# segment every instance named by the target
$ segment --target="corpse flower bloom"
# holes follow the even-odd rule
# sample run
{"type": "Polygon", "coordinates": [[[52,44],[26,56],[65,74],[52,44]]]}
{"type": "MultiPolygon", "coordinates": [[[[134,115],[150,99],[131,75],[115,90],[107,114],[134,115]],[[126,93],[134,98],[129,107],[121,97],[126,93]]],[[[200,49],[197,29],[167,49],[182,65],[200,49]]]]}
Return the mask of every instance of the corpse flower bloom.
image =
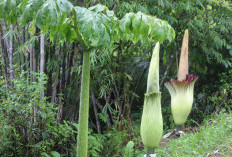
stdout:
{"type": "Polygon", "coordinates": [[[183,125],[187,119],[192,107],[193,101],[194,84],[198,78],[198,77],[191,74],[188,74],[188,30],[186,30],[185,33],[183,40],[180,60],[178,74],[178,80],[172,80],[169,82],[165,83],[165,85],[169,91],[169,92],[171,96],[171,109],[175,124],[179,125],[183,125]]]}

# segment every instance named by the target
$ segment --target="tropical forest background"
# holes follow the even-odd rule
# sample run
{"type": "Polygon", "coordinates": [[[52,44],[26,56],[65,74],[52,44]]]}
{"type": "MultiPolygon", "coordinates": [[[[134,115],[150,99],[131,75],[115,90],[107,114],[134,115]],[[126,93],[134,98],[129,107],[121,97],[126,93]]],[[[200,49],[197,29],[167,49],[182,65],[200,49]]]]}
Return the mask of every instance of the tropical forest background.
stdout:
{"type": "Polygon", "coordinates": [[[100,156],[107,157],[120,156],[124,157],[141,156],[146,152],[140,137],[140,124],[147,83],[147,77],[152,51],[157,41],[161,41],[160,54],[160,85],[164,133],[174,130],[175,126],[171,112],[170,95],[164,83],[177,77],[178,67],[184,30],[189,29],[189,73],[199,76],[195,85],[192,111],[184,127],[187,135],[178,139],[171,139],[163,142],[155,152],[160,156],[209,156],[215,153],[222,156],[232,156],[232,112],[232,1],[226,0],[89,0],[0,0],[0,156],[29,156],[75,156],[77,140],[82,68],[85,50],[91,51],[90,56],[90,87],[89,108],[88,155],[95,157],[100,156]],[[129,17],[127,13],[136,13],[149,15],[167,21],[174,31],[168,26],[158,30],[154,39],[146,35],[147,31],[140,23],[128,27],[126,21],[129,17]],[[133,26],[133,37],[129,34],[133,26]],[[81,35],[84,40],[79,39],[81,35]],[[89,45],[90,49],[84,46],[89,45]]]}

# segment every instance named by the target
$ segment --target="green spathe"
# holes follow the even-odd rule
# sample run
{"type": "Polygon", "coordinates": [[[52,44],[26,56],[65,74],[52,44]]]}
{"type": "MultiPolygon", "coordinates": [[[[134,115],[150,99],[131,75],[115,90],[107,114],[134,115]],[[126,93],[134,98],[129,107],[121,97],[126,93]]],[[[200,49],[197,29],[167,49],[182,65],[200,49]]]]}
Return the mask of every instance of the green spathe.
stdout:
{"type": "Polygon", "coordinates": [[[181,85],[174,81],[171,81],[165,84],[165,85],[169,91],[171,96],[171,107],[172,113],[174,120],[175,124],[179,125],[183,125],[187,119],[189,114],[190,114],[192,108],[193,100],[194,85],[197,79],[195,79],[195,80],[188,84],[183,84],[181,85]]]}
{"type": "Polygon", "coordinates": [[[155,47],[153,53],[150,65],[148,76],[147,88],[147,92],[145,95],[143,111],[141,123],[141,137],[144,144],[147,148],[154,148],[158,146],[163,133],[163,123],[161,109],[161,94],[159,91],[159,50],[160,46],[159,42],[158,42],[155,47]]]}
{"type": "Polygon", "coordinates": [[[145,146],[149,148],[154,148],[158,146],[163,133],[163,123],[161,111],[161,93],[159,92],[155,92],[150,94],[145,94],[145,96],[143,112],[141,124],[141,134],[142,140],[145,146]]]}

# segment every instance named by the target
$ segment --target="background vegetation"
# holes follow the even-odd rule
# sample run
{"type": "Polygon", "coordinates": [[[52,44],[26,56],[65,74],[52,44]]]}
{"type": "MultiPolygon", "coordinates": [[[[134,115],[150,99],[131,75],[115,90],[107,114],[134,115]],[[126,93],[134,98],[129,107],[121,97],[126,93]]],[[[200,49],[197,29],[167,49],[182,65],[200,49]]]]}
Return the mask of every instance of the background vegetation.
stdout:
{"type": "MultiPolygon", "coordinates": [[[[212,113],[226,112],[231,114],[232,104],[232,4],[229,0],[184,0],[180,1],[168,0],[127,0],[92,0],[78,1],[74,0],[66,1],[57,0],[57,4],[52,0],[0,0],[0,116],[0,155],[5,156],[75,156],[75,149],[78,126],[81,75],[82,61],[85,48],[76,37],[72,21],[73,15],[71,11],[73,6],[90,7],[100,3],[114,11],[114,15],[119,19],[123,18],[126,13],[139,11],[166,21],[174,28],[177,37],[172,41],[166,41],[161,45],[160,56],[160,84],[162,95],[162,109],[164,121],[164,132],[175,128],[170,108],[170,95],[164,86],[165,82],[176,76],[180,51],[184,30],[188,29],[190,34],[189,45],[189,68],[191,73],[199,76],[199,80],[196,82],[193,109],[185,127],[192,127],[207,124],[200,134],[187,136],[176,142],[171,141],[168,152],[166,148],[157,150],[158,154],[165,156],[180,156],[184,153],[190,148],[184,148],[185,152],[180,151],[175,154],[175,146],[191,141],[188,147],[195,147],[198,138],[207,136],[217,134],[221,143],[231,128],[231,122],[222,114],[217,118],[220,122],[216,129],[207,126],[212,113]],[[219,130],[224,130],[223,135],[219,136],[219,130]]],[[[128,40],[120,40],[107,48],[99,48],[90,54],[91,69],[90,74],[89,141],[89,153],[93,156],[138,156],[143,153],[143,146],[140,139],[139,130],[149,62],[155,43],[141,41],[136,43],[128,40]]],[[[109,44],[107,40],[97,41],[93,38],[92,45],[97,42],[100,46],[109,44]]],[[[98,35],[101,30],[93,29],[86,36],[98,35]]],[[[206,148],[199,154],[203,156],[214,149],[206,148]]],[[[87,15],[87,24],[91,24],[91,18],[87,15]]],[[[209,139],[202,139],[203,143],[213,138],[209,136],[209,139]]],[[[79,29],[85,30],[87,26],[79,29]]],[[[232,148],[225,147],[223,150],[232,148]]],[[[197,150],[193,150],[199,155],[197,150]]]]}

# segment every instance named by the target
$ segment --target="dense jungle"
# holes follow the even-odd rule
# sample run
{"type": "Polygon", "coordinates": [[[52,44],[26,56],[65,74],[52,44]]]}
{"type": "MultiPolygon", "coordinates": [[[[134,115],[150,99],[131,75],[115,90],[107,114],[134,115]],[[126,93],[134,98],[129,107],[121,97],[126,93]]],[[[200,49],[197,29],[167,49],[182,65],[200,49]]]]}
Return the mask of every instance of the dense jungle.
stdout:
{"type": "Polygon", "coordinates": [[[0,0],[0,157],[97,157],[143,157],[147,156],[184,157],[232,157],[232,0],[226,0],[0,0]]]}

